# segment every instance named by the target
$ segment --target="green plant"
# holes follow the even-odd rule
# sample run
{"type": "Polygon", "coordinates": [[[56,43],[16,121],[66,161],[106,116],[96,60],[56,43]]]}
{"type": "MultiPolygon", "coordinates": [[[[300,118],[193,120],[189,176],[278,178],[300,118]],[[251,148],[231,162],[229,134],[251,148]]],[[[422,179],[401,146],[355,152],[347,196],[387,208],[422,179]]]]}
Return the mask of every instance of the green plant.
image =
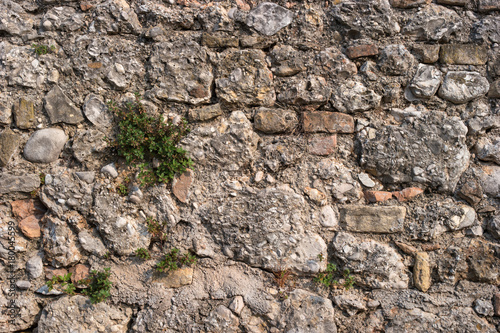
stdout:
{"type": "Polygon", "coordinates": [[[344,283],[343,285],[346,290],[348,290],[354,286],[354,276],[350,274],[350,270],[349,269],[345,269],[343,272],[344,279],[344,283]]]}
{"type": "Polygon", "coordinates": [[[173,271],[178,269],[184,266],[191,266],[195,265],[197,260],[195,256],[189,253],[183,254],[185,255],[180,256],[180,250],[176,248],[172,248],[170,252],[166,254],[163,260],[159,262],[156,266],[156,270],[159,272],[164,272],[173,271]]]}
{"type": "Polygon", "coordinates": [[[122,183],[123,184],[119,184],[116,189],[119,194],[123,196],[129,195],[128,194],[128,187],[122,183]]]}
{"type": "Polygon", "coordinates": [[[53,45],[49,46],[41,44],[32,44],[31,46],[34,50],[34,51],[38,56],[47,54],[55,51],[55,46],[53,45]]]}
{"type": "Polygon", "coordinates": [[[109,250],[107,251],[106,252],[103,257],[105,258],[103,259],[107,259],[105,260],[109,259],[111,254],[109,250]]]}
{"type": "Polygon", "coordinates": [[[183,173],[186,169],[192,165],[192,160],[187,156],[187,152],[181,148],[177,146],[180,141],[189,131],[185,119],[179,125],[175,125],[170,121],[166,122],[162,116],[152,116],[147,114],[143,106],[140,102],[140,97],[137,93],[135,103],[127,103],[125,108],[120,108],[112,101],[108,102],[109,109],[113,111],[118,115],[119,121],[119,131],[116,141],[116,145],[119,155],[124,157],[127,164],[136,166],[140,169],[139,176],[142,185],[152,184],[156,182],[167,182],[172,179],[176,173],[183,173]]]}
{"type": "Polygon", "coordinates": [[[147,260],[151,258],[150,254],[148,250],[144,248],[139,248],[135,251],[137,256],[142,259],[147,260]]]}
{"type": "Polygon", "coordinates": [[[159,241],[163,243],[164,242],[166,238],[166,234],[163,230],[166,224],[166,222],[165,221],[161,223],[155,219],[151,218],[153,217],[148,217],[146,221],[147,224],[147,228],[148,232],[152,234],[154,238],[158,239],[159,241]]]}
{"type": "Polygon", "coordinates": [[[327,269],[323,272],[318,273],[318,275],[314,278],[314,282],[321,284],[327,288],[338,284],[338,282],[335,278],[335,273],[337,270],[336,264],[328,263],[327,265],[327,269]]]}
{"type": "Polygon", "coordinates": [[[89,277],[83,281],[87,284],[87,288],[82,291],[82,294],[89,296],[92,304],[95,304],[103,301],[110,296],[110,291],[112,284],[109,280],[110,274],[111,276],[110,268],[105,268],[103,272],[92,270],[89,277]]]}
{"type": "Polygon", "coordinates": [[[53,289],[55,285],[59,284],[64,292],[70,295],[76,294],[75,293],[76,288],[72,282],[70,282],[71,280],[72,273],[68,273],[64,275],[54,275],[50,280],[46,282],[46,284],[50,292],[53,289]]]}
{"type": "Polygon", "coordinates": [[[41,185],[45,185],[45,175],[44,173],[40,173],[39,176],[41,185]]]}

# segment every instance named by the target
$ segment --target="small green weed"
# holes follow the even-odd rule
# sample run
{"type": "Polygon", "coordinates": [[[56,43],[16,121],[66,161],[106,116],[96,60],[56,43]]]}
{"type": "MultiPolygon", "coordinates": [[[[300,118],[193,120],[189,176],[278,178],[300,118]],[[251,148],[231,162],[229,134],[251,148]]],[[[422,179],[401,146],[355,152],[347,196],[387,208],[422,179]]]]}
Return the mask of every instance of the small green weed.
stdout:
{"type": "Polygon", "coordinates": [[[173,271],[178,269],[184,266],[191,266],[195,265],[197,260],[195,256],[189,253],[185,253],[184,255],[180,256],[180,250],[174,247],[170,252],[166,254],[163,260],[159,262],[156,266],[156,270],[159,272],[164,272],[173,271]]]}
{"type": "Polygon", "coordinates": [[[32,44],[31,47],[38,56],[47,54],[55,51],[55,46],[53,45],[49,46],[41,44],[32,44]]]}
{"type": "Polygon", "coordinates": [[[338,281],[334,278],[335,273],[337,270],[336,264],[328,263],[325,272],[321,272],[314,278],[314,282],[321,284],[326,287],[328,288],[335,285],[338,285],[338,281]]]}
{"type": "Polygon", "coordinates": [[[82,291],[82,294],[89,296],[92,304],[95,304],[103,301],[110,297],[110,291],[112,284],[109,280],[110,274],[111,276],[110,268],[105,268],[103,272],[99,272],[95,270],[92,270],[89,277],[84,280],[88,287],[82,291]]]}
{"type": "Polygon", "coordinates": [[[166,183],[172,179],[176,173],[182,173],[192,165],[192,160],[187,156],[187,152],[181,148],[177,146],[182,138],[189,133],[186,120],[179,125],[175,125],[170,121],[166,122],[161,115],[156,117],[148,115],[140,101],[140,97],[137,93],[135,103],[127,103],[125,108],[118,108],[114,102],[108,102],[109,109],[113,111],[118,115],[119,121],[119,132],[115,143],[119,155],[125,158],[127,164],[137,166],[140,170],[139,175],[139,179],[142,185],[149,185],[158,182],[166,183]],[[160,161],[158,165],[154,165],[153,161],[160,161]]]}
{"type": "Polygon", "coordinates": [[[147,225],[147,228],[148,232],[152,234],[153,238],[155,238],[159,240],[162,244],[166,239],[166,233],[163,231],[166,224],[166,222],[162,222],[162,223],[158,222],[157,220],[150,217],[148,217],[146,221],[147,225]]]}
{"type": "Polygon", "coordinates": [[[45,185],[45,175],[43,172],[39,174],[40,181],[41,185],[45,185]]]}
{"type": "Polygon", "coordinates": [[[345,269],[343,272],[344,279],[344,283],[343,285],[346,290],[348,290],[354,286],[354,276],[350,274],[350,270],[349,269],[345,269]]]}
{"type": "Polygon", "coordinates": [[[151,256],[148,250],[144,248],[139,248],[134,252],[136,252],[136,256],[140,258],[145,260],[149,260],[151,257],[151,256]]]}
{"type": "Polygon", "coordinates": [[[63,291],[68,294],[70,295],[74,295],[75,293],[76,288],[72,282],[71,283],[71,279],[72,273],[67,273],[67,274],[60,276],[62,275],[54,275],[51,280],[47,281],[46,284],[50,292],[53,289],[55,285],[60,285],[63,291]]]}
{"type": "Polygon", "coordinates": [[[127,196],[128,194],[128,187],[122,183],[123,184],[119,184],[116,189],[118,193],[122,196],[127,196]]]}

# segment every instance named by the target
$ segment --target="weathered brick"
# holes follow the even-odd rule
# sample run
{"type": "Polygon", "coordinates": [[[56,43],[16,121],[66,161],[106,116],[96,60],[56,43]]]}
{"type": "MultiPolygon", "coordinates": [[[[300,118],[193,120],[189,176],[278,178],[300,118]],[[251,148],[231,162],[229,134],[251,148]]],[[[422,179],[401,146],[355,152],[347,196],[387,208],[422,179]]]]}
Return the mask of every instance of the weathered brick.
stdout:
{"type": "Polygon", "coordinates": [[[347,56],[352,59],[367,56],[371,56],[378,55],[378,47],[374,44],[366,44],[364,45],[359,45],[348,47],[346,51],[347,56]]]}
{"type": "Polygon", "coordinates": [[[390,0],[391,5],[396,8],[411,8],[426,4],[428,4],[432,1],[428,0],[390,0]]]}
{"type": "Polygon", "coordinates": [[[315,136],[309,140],[309,152],[314,155],[325,156],[332,154],[335,150],[337,143],[337,138],[335,134],[334,135],[324,136],[315,136]]]}
{"type": "Polygon", "coordinates": [[[354,120],[352,116],[346,114],[335,112],[311,111],[313,112],[305,112],[303,115],[303,128],[305,132],[309,132],[313,133],[317,132],[336,133],[354,133],[354,120]]]}
{"type": "Polygon", "coordinates": [[[470,1],[468,0],[437,0],[438,5],[439,4],[448,5],[460,6],[464,6],[470,1]]]}
{"type": "Polygon", "coordinates": [[[440,49],[440,62],[445,64],[468,65],[482,65],[486,64],[488,58],[487,55],[487,51],[485,46],[466,44],[449,44],[447,45],[442,45],[440,49]]]}
{"type": "Polygon", "coordinates": [[[357,232],[388,233],[393,233],[402,231],[404,219],[406,215],[406,211],[405,207],[397,206],[380,206],[375,207],[371,206],[363,206],[353,205],[343,207],[340,211],[341,219],[348,231],[357,232]]]}
{"type": "Polygon", "coordinates": [[[383,202],[391,199],[392,198],[392,194],[391,192],[383,191],[373,191],[369,190],[371,191],[366,191],[364,192],[365,198],[368,202],[383,202]]]}

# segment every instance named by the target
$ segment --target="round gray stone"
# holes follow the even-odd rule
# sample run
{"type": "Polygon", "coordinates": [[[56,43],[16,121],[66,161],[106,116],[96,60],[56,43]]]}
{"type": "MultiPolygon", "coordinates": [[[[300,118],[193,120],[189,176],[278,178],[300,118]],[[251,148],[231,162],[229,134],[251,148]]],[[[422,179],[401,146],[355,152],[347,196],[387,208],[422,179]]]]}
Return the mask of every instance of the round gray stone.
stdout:
{"type": "Polygon", "coordinates": [[[486,78],[477,72],[457,71],[448,72],[438,93],[440,97],[455,104],[460,104],[468,102],[484,95],[488,92],[490,86],[486,78]]]}
{"type": "Polygon", "coordinates": [[[50,163],[56,160],[61,152],[68,138],[62,129],[55,128],[49,128],[36,131],[29,139],[24,148],[24,157],[29,161],[37,163],[50,163]]]}

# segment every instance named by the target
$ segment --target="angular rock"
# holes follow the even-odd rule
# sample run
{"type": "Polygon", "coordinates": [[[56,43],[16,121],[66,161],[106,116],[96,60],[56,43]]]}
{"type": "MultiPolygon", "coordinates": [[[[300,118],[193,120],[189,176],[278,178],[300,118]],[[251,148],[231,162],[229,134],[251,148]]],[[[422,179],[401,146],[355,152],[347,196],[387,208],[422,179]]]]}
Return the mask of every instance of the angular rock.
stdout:
{"type": "Polygon", "coordinates": [[[23,98],[21,98],[18,104],[15,104],[13,110],[15,122],[17,127],[21,129],[26,129],[35,128],[35,122],[34,103],[23,98]]]}
{"type": "Polygon", "coordinates": [[[132,316],[132,310],[128,308],[124,310],[111,306],[104,302],[92,305],[88,297],[78,295],[74,296],[66,296],[49,303],[41,313],[38,325],[39,332],[49,332],[60,333],[72,331],[85,331],[92,332],[100,330],[110,332],[124,333],[128,331],[128,325],[132,316]]]}
{"type": "Polygon", "coordinates": [[[218,332],[227,330],[228,331],[237,331],[239,326],[240,321],[228,308],[223,305],[219,305],[212,311],[206,319],[206,323],[205,328],[206,326],[207,331],[214,332],[218,332]]]}
{"type": "Polygon", "coordinates": [[[459,6],[464,6],[470,1],[468,0],[437,0],[437,3],[440,4],[448,5],[459,6]]]}
{"type": "Polygon", "coordinates": [[[417,187],[409,187],[411,188],[406,188],[400,191],[394,192],[392,192],[393,196],[399,201],[401,202],[405,201],[409,201],[416,197],[424,192],[423,190],[417,187]]]}
{"type": "Polygon", "coordinates": [[[214,78],[211,65],[209,65],[206,49],[194,41],[179,39],[173,42],[164,42],[155,44],[153,48],[148,74],[152,83],[156,86],[152,92],[159,98],[164,99],[170,102],[176,102],[187,103],[196,105],[209,102],[212,96],[211,87],[214,78]]]}
{"type": "Polygon", "coordinates": [[[280,87],[277,98],[279,102],[294,105],[322,105],[328,102],[331,94],[331,89],[328,87],[327,82],[324,77],[311,75],[306,77],[302,75],[298,75],[286,81],[280,87]]]}
{"type": "Polygon", "coordinates": [[[29,200],[17,200],[11,202],[12,213],[18,220],[22,220],[34,214],[36,217],[40,217],[44,215],[46,211],[46,209],[40,201],[28,199],[29,200]]]}
{"type": "Polygon", "coordinates": [[[3,1],[2,4],[3,9],[0,13],[0,32],[6,33],[10,35],[17,36],[21,36],[29,34],[33,28],[34,22],[30,15],[28,15],[24,9],[20,5],[13,1],[3,1]]]}
{"type": "Polygon", "coordinates": [[[365,87],[362,83],[353,81],[348,81],[344,84],[340,84],[333,90],[331,98],[334,108],[341,112],[353,113],[366,111],[378,107],[380,104],[382,97],[373,91],[365,87]]]}
{"type": "Polygon", "coordinates": [[[373,188],[376,185],[374,181],[370,178],[368,174],[364,173],[360,173],[359,175],[358,173],[358,178],[362,185],[369,188],[373,188]]]}
{"type": "Polygon", "coordinates": [[[245,306],[243,297],[241,296],[235,296],[229,305],[229,309],[238,315],[240,314],[244,307],[245,306]]]}
{"type": "Polygon", "coordinates": [[[481,186],[482,186],[483,192],[489,196],[499,198],[500,196],[500,166],[490,165],[492,166],[481,166],[481,168],[477,170],[478,175],[481,186]]]}
{"type": "Polygon", "coordinates": [[[428,64],[434,63],[438,61],[439,57],[440,49],[440,45],[438,44],[420,44],[414,46],[413,50],[416,54],[417,55],[417,59],[421,60],[423,63],[428,64]]]}
{"type": "Polygon", "coordinates": [[[373,191],[369,190],[371,191],[365,191],[364,193],[365,199],[369,202],[375,203],[376,202],[383,202],[392,199],[392,195],[393,196],[391,192],[383,191],[373,191]]]}
{"type": "Polygon", "coordinates": [[[202,36],[202,45],[212,48],[226,48],[230,47],[237,48],[239,44],[239,40],[237,36],[232,36],[226,33],[208,33],[204,32],[202,36]]]}
{"type": "Polygon", "coordinates": [[[32,215],[27,217],[19,222],[18,226],[23,234],[29,238],[39,238],[41,235],[41,231],[39,223],[40,220],[36,217],[36,216],[32,215]]]}
{"type": "Polygon", "coordinates": [[[460,65],[485,65],[488,59],[487,48],[484,46],[468,44],[446,44],[440,46],[440,62],[445,64],[460,65]]]}
{"type": "Polygon", "coordinates": [[[345,206],[340,209],[340,222],[345,224],[348,231],[357,232],[388,233],[393,233],[402,231],[406,213],[406,208],[399,206],[378,206],[374,207],[368,206],[345,206]]]}
{"type": "Polygon", "coordinates": [[[353,275],[360,277],[356,281],[360,284],[373,288],[382,289],[404,289],[408,288],[409,279],[406,273],[402,258],[394,249],[388,246],[372,240],[360,242],[351,235],[340,231],[333,240],[334,255],[344,264],[344,268],[349,269],[353,275]]]}
{"type": "Polygon", "coordinates": [[[373,44],[363,44],[365,45],[360,45],[352,46],[348,47],[346,51],[347,56],[352,59],[369,56],[374,56],[379,54],[379,51],[377,45],[373,44]]]}
{"type": "Polygon", "coordinates": [[[413,271],[414,283],[416,288],[423,292],[425,292],[430,288],[431,284],[431,274],[428,254],[425,252],[418,252],[415,256],[415,262],[413,271]]]}
{"type": "Polygon", "coordinates": [[[71,278],[72,283],[77,283],[77,282],[86,278],[89,276],[89,271],[90,271],[88,267],[82,264],[78,264],[75,266],[70,268],[68,272],[72,273],[71,278]]]}
{"type": "Polygon", "coordinates": [[[298,120],[295,112],[290,110],[259,108],[254,118],[255,129],[262,132],[267,133],[283,133],[288,132],[295,128],[298,124],[298,120]]]}
{"type": "Polygon", "coordinates": [[[166,273],[160,273],[155,281],[160,283],[166,288],[179,288],[186,285],[190,285],[193,280],[193,267],[185,267],[176,270],[170,271],[166,273]]]}
{"type": "MultiPolygon", "coordinates": [[[[349,78],[357,74],[357,69],[356,64],[351,61],[339,50],[334,47],[330,47],[320,52],[316,57],[316,63],[320,65],[324,71],[324,73],[329,75],[330,77],[338,79],[349,78]]],[[[352,56],[356,53],[362,54],[363,50],[352,50],[352,56]]],[[[371,51],[366,49],[365,52],[369,53],[371,51]]],[[[377,51],[378,54],[378,48],[377,51]]]]}
{"type": "Polygon", "coordinates": [[[0,124],[7,125],[11,126],[9,125],[11,124],[12,108],[6,105],[4,104],[6,103],[0,103],[0,124]]]}
{"type": "Polygon", "coordinates": [[[461,31],[463,25],[461,17],[454,11],[445,7],[433,4],[424,7],[416,13],[412,15],[405,27],[403,28],[402,33],[421,41],[436,41],[447,40],[455,33],[461,31]]]}
{"type": "Polygon", "coordinates": [[[172,183],[172,191],[176,198],[181,202],[186,203],[189,196],[189,189],[194,179],[194,172],[188,168],[184,173],[180,175],[176,175],[172,183]]]}
{"type": "Polygon", "coordinates": [[[493,82],[492,83],[490,87],[490,89],[488,93],[488,97],[493,98],[500,98],[500,79],[493,82]]]}
{"type": "Polygon", "coordinates": [[[80,109],[76,108],[72,101],[64,94],[60,87],[56,85],[44,98],[44,106],[49,116],[50,120],[52,124],[63,122],[69,124],[77,124],[83,121],[84,118],[80,109]]]}
{"type": "Polygon", "coordinates": [[[483,196],[483,192],[481,186],[475,181],[469,181],[462,186],[458,192],[458,196],[462,199],[466,200],[469,204],[474,205],[476,205],[482,200],[483,196]]]}
{"type": "Polygon", "coordinates": [[[285,310],[280,320],[283,325],[283,332],[302,332],[304,327],[314,328],[314,331],[320,333],[337,333],[337,328],[335,322],[335,312],[331,300],[302,289],[295,289],[283,303],[285,310]]]}
{"type": "Polygon", "coordinates": [[[404,45],[398,44],[392,44],[394,45],[389,45],[382,49],[380,53],[378,65],[381,71],[387,74],[392,75],[406,75],[415,62],[413,55],[406,49],[404,45]]]}
{"type": "Polygon", "coordinates": [[[478,154],[477,154],[479,159],[485,161],[490,161],[495,163],[500,166],[500,139],[496,139],[496,141],[492,142],[491,141],[481,142],[481,146],[479,143],[476,145],[478,149],[478,154]]]}
{"type": "Polygon", "coordinates": [[[38,252],[37,254],[33,256],[27,261],[26,265],[26,269],[29,275],[32,279],[35,279],[41,276],[43,272],[43,254],[42,252],[38,252]]]}
{"type": "Polygon", "coordinates": [[[82,230],[78,235],[79,242],[83,249],[90,253],[93,253],[94,255],[101,256],[105,255],[105,254],[107,250],[101,239],[96,235],[98,234],[93,235],[88,231],[86,230],[82,230]]]}
{"type": "Polygon", "coordinates": [[[0,167],[8,166],[7,165],[11,159],[19,145],[21,139],[20,135],[15,133],[8,128],[6,128],[0,135],[0,167]]]}
{"type": "Polygon", "coordinates": [[[94,125],[100,128],[108,128],[112,123],[113,117],[110,112],[106,105],[98,95],[90,94],[86,96],[83,108],[83,111],[88,120],[94,125]]]}
{"type": "Polygon", "coordinates": [[[219,103],[217,104],[210,105],[197,109],[190,109],[189,112],[189,119],[192,121],[207,121],[215,118],[223,114],[223,112],[219,103]]]}
{"type": "Polygon", "coordinates": [[[71,230],[65,222],[53,217],[46,217],[43,233],[43,243],[44,251],[48,259],[54,267],[62,267],[71,265],[77,263],[81,258],[81,254],[77,246],[76,239],[71,230]]]}
{"type": "Polygon", "coordinates": [[[286,77],[293,76],[305,70],[306,71],[305,62],[301,53],[289,45],[277,45],[271,50],[270,55],[272,70],[274,74],[279,77],[286,77]]]}
{"type": "Polygon", "coordinates": [[[88,183],[88,184],[92,184],[94,182],[95,176],[95,172],[91,171],[86,171],[88,172],[75,172],[75,175],[80,179],[88,183]]]}
{"type": "Polygon", "coordinates": [[[420,64],[415,75],[410,83],[409,88],[412,94],[417,98],[429,99],[436,93],[442,81],[442,74],[440,70],[433,66],[426,65],[420,64]]]}
{"type": "Polygon", "coordinates": [[[343,294],[334,297],[334,301],[337,306],[342,310],[346,312],[350,316],[354,316],[356,313],[368,310],[367,309],[366,302],[357,295],[349,294],[343,294]]]}
{"type": "Polygon", "coordinates": [[[94,19],[91,24],[92,27],[100,33],[112,35],[121,34],[140,34],[142,30],[142,27],[134,10],[126,1],[118,0],[111,0],[102,2],[97,5],[92,16],[94,19]]]}
{"type": "Polygon", "coordinates": [[[453,191],[461,175],[468,167],[470,154],[465,144],[465,137],[468,130],[461,120],[455,117],[447,117],[441,112],[428,112],[417,118],[412,122],[406,120],[399,126],[387,126],[378,130],[374,138],[362,138],[361,164],[363,168],[386,183],[401,183],[416,182],[428,185],[442,192],[453,191]]]}
{"type": "Polygon", "coordinates": [[[101,168],[101,173],[107,174],[113,178],[119,177],[118,176],[118,172],[114,163],[111,163],[101,168]]]}
{"type": "Polygon", "coordinates": [[[112,87],[117,90],[124,90],[128,87],[129,83],[127,79],[126,73],[124,68],[122,64],[118,63],[116,63],[112,66],[111,66],[106,75],[106,79],[111,83],[112,87]]]}
{"type": "Polygon", "coordinates": [[[309,153],[320,156],[328,156],[334,152],[337,145],[337,137],[334,133],[334,135],[324,136],[315,136],[309,139],[308,145],[309,153]]]}
{"type": "Polygon", "coordinates": [[[331,206],[327,205],[321,208],[320,217],[320,222],[323,227],[332,228],[336,227],[338,224],[337,216],[335,212],[331,206]]]}
{"type": "Polygon", "coordinates": [[[246,24],[261,33],[267,36],[272,36],[292,22],[294,16],[292,12],[276,4],[268,2],[265,2],[260,4],[254,9],[250,11],[246,19],[246,24]]]}
{"type": "Polygon", "coordinates": [[[3,194],[13,192],[26,192],[28,193],[39,188],[40,184],[40,179],[38,174],[26,174],[21,176],[17,176],[7,173],[3,173],[0,179],[0,194],[3,194]]]}
{"type": "Polygon", "coordinates": [[[275,101],[275,93],[273,87],[273,75],[266,65],[265,53],[260,50],[231,50],[224,53],[221,60],[218,65],[218,74],[215,81],[217,96],[226,103],[233,104],[272,106],[275,101]]]}
{"type": "Polygon", "coordinates": [[[36,163],[50,163],[57,160],[68,138],[62,129],[54,128],[49,128],[36,131],[28,140],[24,148],[24,156],[28,161],[36,163]]]}
{"type": "Polygon", "coordinates": [[[449,71],[446,75],[442,85],[438,93],[440,97],[455,104],[461,104],[466,103],[477,98],[485,95],[488,91],[490,87],[487,79],[477,72],[455,71],[449,71]]]}

